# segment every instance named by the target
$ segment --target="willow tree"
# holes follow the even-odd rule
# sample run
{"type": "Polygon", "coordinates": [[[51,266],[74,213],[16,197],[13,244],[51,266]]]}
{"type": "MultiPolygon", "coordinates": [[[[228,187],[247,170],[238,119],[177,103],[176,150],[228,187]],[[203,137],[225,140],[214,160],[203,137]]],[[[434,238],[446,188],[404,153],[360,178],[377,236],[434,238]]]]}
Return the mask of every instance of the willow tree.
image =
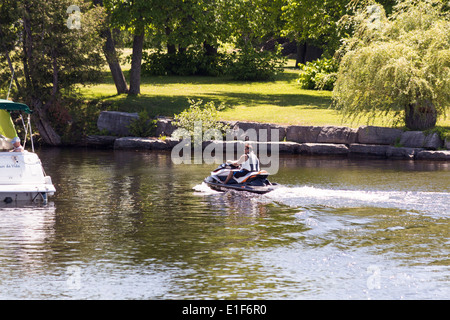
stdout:
{"type": "Polygon", "coordinates": [[[347,118],[367,117],[371,120],[380,115],[395,120],[403,120],[408,128],[414,130],[423,130],[434,127],[438,116],[445,116],[450,106],[450,19],[449,14],[442,1],[435,0],[423,1],[401,1],[393,9],[393,14],[387,18],[383,8],[375,3],[367,6],[356,15],[352,20],[355,31],[352,37],[346,40],[342,48],[343,54],[333,94],[333,104],[347,118]]]}

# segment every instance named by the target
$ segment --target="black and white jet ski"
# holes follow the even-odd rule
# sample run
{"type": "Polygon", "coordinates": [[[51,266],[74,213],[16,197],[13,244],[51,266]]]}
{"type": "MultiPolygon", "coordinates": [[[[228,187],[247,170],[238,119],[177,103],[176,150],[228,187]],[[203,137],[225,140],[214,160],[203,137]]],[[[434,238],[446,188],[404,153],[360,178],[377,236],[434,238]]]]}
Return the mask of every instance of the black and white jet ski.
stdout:
{"type": "Polygon", "coordinates": [[[211,175],[204,179],[204,182],[212,189],[218,191],[224,191],[231,190],[252,192],[254,193],[263,194],[274,190],[277,185],[276,183],[272,183],[266,178],[270,175],[266,170],[262,170],[249,172],[244,176],[237,178],[233,176],[227,184],[223,184],[227,178],[230,171],[236,172],[240,170],[239,166],[235,166],[229,163],[224,163],[214,170],[211,175]]]}

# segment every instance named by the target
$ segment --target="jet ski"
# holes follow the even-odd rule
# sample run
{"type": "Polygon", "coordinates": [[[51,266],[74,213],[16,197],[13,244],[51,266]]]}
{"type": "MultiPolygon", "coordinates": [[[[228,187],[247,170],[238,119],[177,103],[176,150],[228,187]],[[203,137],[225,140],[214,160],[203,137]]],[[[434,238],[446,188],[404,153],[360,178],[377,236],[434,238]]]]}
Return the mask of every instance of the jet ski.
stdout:
{"type": "Polygon", "coordinates": [[[235,166],[229,163],[224,163],[211,172],[211,175],[204,179],[204,182],[212,189],[218,191],[225,191],[229,190],[244,191],[260,194],[264,194],[274,190],[277,185],[276,183],[271,183],[267,178],[270,174],[265,170],[255,171],[249,172],[244,176],[237,178],[233,176],[227,184],[223,184],[227,178],[230,171],[236,172],[240,170],[239,166],[235,166]]]}

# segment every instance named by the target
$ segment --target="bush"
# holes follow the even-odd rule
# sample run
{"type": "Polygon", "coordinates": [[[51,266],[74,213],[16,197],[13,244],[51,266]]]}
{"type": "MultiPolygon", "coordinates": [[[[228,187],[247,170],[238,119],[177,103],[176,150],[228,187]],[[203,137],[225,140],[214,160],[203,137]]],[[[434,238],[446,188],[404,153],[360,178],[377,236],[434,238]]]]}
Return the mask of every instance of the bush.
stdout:
{"type": "Polygon", "coordinates": [[[128,128],[131,134],[136,137],[149,137],[154,135],[156,127],[157,120],[155,119],[150,119],[146,111],[142,111],[137,115],[140,117],[129,124],[128,128]]]}
{"type": "Polygon", "coordinates": [[[303,89],[326,90],[333,90],[334,84],[336,80],[337,76],[338,66],[337,62],[333,59],[319,59],[315,61],[304,64],[298,64],[301,71],[298,82],[303,89]]]}
{"type": "Polygon", "coordinates": [[[143,52],[142,73],[147,75],[156,76],[166,75],[189,76],[195,75],[206,76],[218,76],[226,74],[232,76],[235,80],[252,81],[258,81],[273,80],[275,76],[278,72],[282,71],[285,61],[281,54],[281,48],[275,52],[265,51],[259,51],[249,46],[237,53],[228,54],[222,53],[217,53],[213,55],[207,55],[203,49],[190,48],[189,50],[172,54],[158,52],[150,53],[143,52]]]}
{"type": "Polygon", "coordinates": [[[203,50],[190,50],[183,52],[179,52],[172,54],[157,52],[149,54],[147,53],[143,53],[142,73],[148,75],[166,75],[189,76],[193,75],[210,76],[218,76],[224,74],[227,58],[224,54],[206,55],[203,50]]]}
{"type": "MultiPolygon", "coordinates": [[[[224,132],[229,126],[219,121],[219,117],[218,112],[226,107],[221,103],[218,107],[211,101],[204,104],[202,100],[195,101],[189,99],[190,107],[179,114],[174,116],[174,120],[173,124],[180,129],[186,130],[195,141],[202,141],[195,136],[201,133],[196,131],[195,128],[196,122],[201,122],[202,126],[202,138],[204,133],[211,129],[215,130],[216,129],[224,132]]],[[[175,132],[173,136],[178,135],[175,132]]]]}
{"type": "Polygon", "coordinates": [[[227,73],[232,76],[235,80],[250,81],[262,81],[273,80],[278,73],[282,71],[285,63],[285,58],[282,57],[280,47],[275,52],[265,51],[258,51],[251,47],[247,47],[238,53],[234,53],[231,58],[230,66],[227,73]]]}

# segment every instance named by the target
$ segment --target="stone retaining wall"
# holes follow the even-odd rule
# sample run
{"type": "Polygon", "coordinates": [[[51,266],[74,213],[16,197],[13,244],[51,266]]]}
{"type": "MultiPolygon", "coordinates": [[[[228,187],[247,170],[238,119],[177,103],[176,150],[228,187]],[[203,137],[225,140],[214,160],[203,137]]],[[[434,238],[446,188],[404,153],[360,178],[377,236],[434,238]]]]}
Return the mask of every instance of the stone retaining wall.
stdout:
{"type": "MultiPolygon", "coordinates": [[[[320,155],[361,156],[365,157],[370,156],[399,159],[411,159],[450,160],[450,141],[442,141],[437,133],[427,134],[420,131],[404,131],[399,129],[371,126],[363,126],[356,129],[340,126],[283,126],[274,124],[234,121],[228,123],[233,130],[241,129],[245,132],[250,129],[255,129],[259,140],[262,133],[269,132],[268,142],[271,140],[270,130],[277,130],[278,136],[278,141],[269,142],[266,148],[276,147],[280,153],[320,155]]],[[[105,147],[120,149],[171,150],[179,141],[169,137],[175,129],[169,118],[162,118],[157,121],[156,137],[165,136],[165,139],[128,137],[102,136],[88,136],[86,142],[86,146],[105,147]]],[[[137,114],[129,114],[121,112],[109,112],[101,112],[97,125],[99,129],[109,132],[114,135],[129,135],[127,127],[132,120],[137,118],[137,114]]],[[[203,143],[203,149],[210,143],[236,144],[243,142],[235,141],[215,141],[203,143]]],[[[258,145],[264,142],[253,142],[258,145]]]]}

